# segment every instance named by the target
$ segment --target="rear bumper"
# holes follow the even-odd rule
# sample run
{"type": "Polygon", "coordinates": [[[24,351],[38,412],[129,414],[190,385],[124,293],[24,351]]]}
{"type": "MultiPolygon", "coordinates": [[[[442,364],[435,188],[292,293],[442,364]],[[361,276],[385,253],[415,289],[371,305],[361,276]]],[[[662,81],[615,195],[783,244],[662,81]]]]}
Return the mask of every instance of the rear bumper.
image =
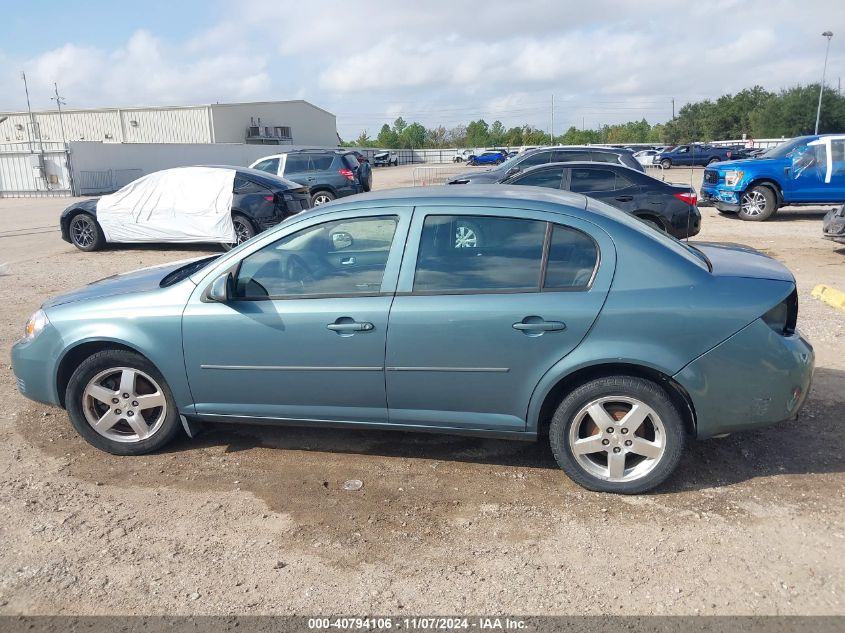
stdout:
{"type": "Polygon", "coordinates": [[[795,417],[803,405],[811,386],[815,360],[813,348],[798,332],[790,336],[781,336],[759,319],[685,367],[673,377],[690,394],[696,414],[697,437],[701,438],[774,424],[795,417]]]}

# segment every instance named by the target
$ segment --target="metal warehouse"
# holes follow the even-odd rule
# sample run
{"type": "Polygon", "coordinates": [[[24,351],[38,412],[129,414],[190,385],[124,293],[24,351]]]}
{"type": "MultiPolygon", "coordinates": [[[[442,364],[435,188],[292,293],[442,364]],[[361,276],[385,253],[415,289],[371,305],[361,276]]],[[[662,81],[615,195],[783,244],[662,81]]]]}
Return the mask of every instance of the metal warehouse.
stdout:
{"type": "Polygon", "coordinates": [[[335,115],[304,100],[291,100],[182,106],[52,110],[33,112],[31,119],[28,112],[0,112],[0,143],[91,141],[109,143],[235,143],[308,145],[333,147],[338,144],[335,115]]]}

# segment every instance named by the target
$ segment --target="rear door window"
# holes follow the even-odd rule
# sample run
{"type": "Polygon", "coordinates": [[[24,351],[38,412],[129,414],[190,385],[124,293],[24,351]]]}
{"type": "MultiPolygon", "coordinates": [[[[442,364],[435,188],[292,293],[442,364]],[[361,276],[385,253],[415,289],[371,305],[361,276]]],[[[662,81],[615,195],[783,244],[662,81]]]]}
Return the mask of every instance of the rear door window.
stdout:
{"type": "Polygon", "coordinates": [[[285,167],[285,174],[302,173],[310,170],[310,157],[306,154],[288,154],[285,167]]]}
{"type": "Polygon", "coordinates": [[[586,150],[575,150],[565,149],[563,150],[556,150],[554,153],[552,162],[562,162],[585,161],[591,161],[591,153],[586,150]]]}
{"type": "Polygon", "coordinates": [[[562,166],[553,168],[539,169],[523,176],[514,179],[511,184],[527,186],[536,186],[557,189],[561,188],[561,182],[564,169],[562,166]]]}
{"type": "Polygon", "coordinates": [[[236,176],[233,185],[233,192],[237,194],[245,194],[264,193],[269,191],[267,188],[256,183],[241,176],[236,176]]]}
{"type": "Polygon", "coordinates": [[[280,159],[278,158],[272,158],[263,160],[257,163],[253,168],[254,169],[267,172],[275,175],[278,174],[280,159]]]}
{"type": "Polygon", "coordinates": [[[415,292],[438,293],[517,291],[539,291],[541,267],[546,223],[541,221],[500,217],[443,215],[426,217],[422,231],[413,288],[415,292]]]}
{"type": "Polygon", "coordinates": [[[578,168],[571,171],[570,191],[578,193],[588,193],[602,191],[611,191],[615,190],[616,174],[611,169],[591,168],[578,168]]]}
{"type": "Polygon", "coordinates": [[[555,290],[584,289],[589,286],[598,263],[598,248],[593,239],[580,231],[556,224],[553,228],[549,249],[548,261],[544,281],[544,289],[555,290]]]}
{"type": "Polygon", "coordinates": [[[552,152],[548,151],[543,152],[538,152],[527,157],[523,160],[519,162],[519,166],[522,170],[532,166],[544,164],[551,162],[552,152]]]}
{"type": "Polygon", "coordinates": [[[617,154],[605,152],[591,152],[592,161],[596,162],[611,163],[619,163],[619,157],[617,154]]]}

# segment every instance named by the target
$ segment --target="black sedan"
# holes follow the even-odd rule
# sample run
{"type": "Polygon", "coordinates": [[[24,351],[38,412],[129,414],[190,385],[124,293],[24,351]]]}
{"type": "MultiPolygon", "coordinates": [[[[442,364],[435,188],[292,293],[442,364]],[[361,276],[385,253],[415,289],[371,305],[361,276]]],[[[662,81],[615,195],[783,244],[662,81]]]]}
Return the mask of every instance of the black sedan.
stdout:
{"type": "Polygon", "coordinates": [[[227,166],[198,166],[174,168],[152,173],[128,184],[113,194],[77,202],[67,207],[60,216],[61,237],[83,251],[95,251],[110,243],[218,243],[228,249],[310,207],[309,188],[277,176],[247,168],[227,166]]]}
{"type": "Polygon", "coordinates": [[[700,231],[701,216],[697,206],[697,196],[695,190],[688,186],[668,183],[651,177],[639,171],[620,165],[590,162],[565,162],[537,166],[499,180],[500,184],[527,185],[561,189],[583,194],[609,204],[635,216],[647,223],[678,238],[694,236],[700,231]]]}

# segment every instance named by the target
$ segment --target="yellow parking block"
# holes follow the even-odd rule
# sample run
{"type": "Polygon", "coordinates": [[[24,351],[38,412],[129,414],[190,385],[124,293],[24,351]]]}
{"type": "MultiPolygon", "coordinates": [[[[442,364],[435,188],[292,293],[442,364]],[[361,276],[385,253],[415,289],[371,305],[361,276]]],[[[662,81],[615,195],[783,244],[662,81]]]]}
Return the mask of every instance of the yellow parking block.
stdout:
{"type": "Polygon", "coordinates": [[[812,296],[813,296],[833,307],[845,312],[845,292],[839,290],[821,283],[815,287],[812,292],[812,296]]]}

